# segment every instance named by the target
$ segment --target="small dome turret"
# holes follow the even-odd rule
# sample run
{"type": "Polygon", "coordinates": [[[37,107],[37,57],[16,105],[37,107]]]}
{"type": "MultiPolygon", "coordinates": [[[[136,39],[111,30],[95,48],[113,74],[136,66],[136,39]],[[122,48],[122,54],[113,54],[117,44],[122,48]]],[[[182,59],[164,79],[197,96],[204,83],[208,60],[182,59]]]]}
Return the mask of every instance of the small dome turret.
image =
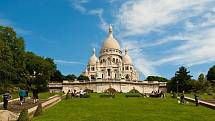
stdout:
{"type": "Polygon", "coordinates": [[[125,54],[122,59],[123,63],[126,64],[132,65],[132,61],[129,55],[128,54],[128,49],[126,47],[125,52],[125,54]]]}
{"type": "Polygon", "coordinates": [[[95,52],[96,54],[95,49],[94,47],[93,52],[93,54],[90,59],[88,63],[88,65],[95,65],[98,59],[97,58],[95,52]]]}

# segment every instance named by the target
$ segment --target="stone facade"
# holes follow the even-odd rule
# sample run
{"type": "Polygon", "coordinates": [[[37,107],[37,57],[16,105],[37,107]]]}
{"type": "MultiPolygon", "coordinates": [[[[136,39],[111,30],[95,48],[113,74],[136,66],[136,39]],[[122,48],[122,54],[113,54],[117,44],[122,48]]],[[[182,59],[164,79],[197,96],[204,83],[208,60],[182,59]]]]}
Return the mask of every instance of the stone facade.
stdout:
{"type": "Polygon", "coordinates": [[[139,79],[139,75],[132,63],[132,61],[129,55],[128,54],[128,50],[126,47],[125,51],[125,54],[123,55],[118,42],[117,41],[113,35],[112,28],[110,25],[109,29],[109,33],[108,36],[104,42],[102,47],[100,51],[100,55],[98,60],[97,58],[95,49],[93,49],[93,53],[89,60],[86,70],[84,73],[85,76],[88,76],[91,81],[101,80],[105,81],[106,80],[114,80],[119,81],[123,80],[130,81],[138,81],[139,79]]]}
{"type": "Polygon", "coordinates": [[[123,81],[125,82],[119,81],[100,81],[88,82],[84,82],[74,81],[76,82],[63,81],[63,83],[49,83],[49,87],[50,91],[57,92],[62,91],[67,92],[68,90],[72,91],[74,90],[78,91],[86,89],[90,89],[94,91],[95,92],[101,93],[102,92],[106,92],[104,91],[111,87],[112,88],[119,92],[124,92],[124,93],[128,92],[133,89],[135,89],[139,91],[141,93],[150,93],[153,91],[166,91],[166,82],[150,81],[151,82],[146,81],[138,82],[133,82],[123,81]],[[57,87],[62,87],[60,88],[55,88],[57,87]]]}

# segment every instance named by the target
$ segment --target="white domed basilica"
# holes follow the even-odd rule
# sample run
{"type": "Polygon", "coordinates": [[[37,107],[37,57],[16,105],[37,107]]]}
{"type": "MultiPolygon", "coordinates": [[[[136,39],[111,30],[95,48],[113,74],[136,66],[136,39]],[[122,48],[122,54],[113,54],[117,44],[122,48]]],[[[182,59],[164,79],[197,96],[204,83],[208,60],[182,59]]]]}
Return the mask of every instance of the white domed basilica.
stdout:
{"type": "Polygon", "coordinates": [[[86,68],[85,72],[83,72],[84,75],[89,77],[90,81],[88,80],[74,80],[76,81],[65,80],[61,83],[49,83],[49,90],[54,92],[55,91],[60,91],[67,92],[70,90],[74,90],[79,91],[87,89],[94,90],[92,91],[100,93],[102,92],[106,92],[109,88],[113,88],[118,92],[123,92],[125,93],[131,91],[132,89],[136,89],[137,90],[141,93],[150,94],[151,92],[160,90],[165,91],[166,89],[166,82],[159,82],[155,80],[153,81],[143,81],[139,80],[139,74],[133,65],[132,61],[129,55],[128,49],[126,47],[124,53],[122,52],[119,44],[115,38],[114,39],[113,32],[111,25],[109,28],[109,32],[108,36],[104,42],[102,47],[100,51],[100,54],[97,58],[96,54],[96,50],[94,48],[92,55],[89,60],[86,68]]]}
{"type": "Polygon", "coordinates": [[[97,59],[95,47],[93,50],[92,56],[90,58],[87,67],[86,71],[84,73],[85,76],[88,76],[91,81],[97,81],[95,80],[106,81],[110,81],[108,80],[117,81],[138,81],[139,79],[139,75],[132,63],[132,61],[129,55],[128,50],[126,47],[124,55],[121,50],[120,46],[116,39],[114,38],[113,33],[112,27],[110,25],[109,29],[109,33],[108,36],[104,42],[102,47],[100,51],[100,55],[97,59]]]}

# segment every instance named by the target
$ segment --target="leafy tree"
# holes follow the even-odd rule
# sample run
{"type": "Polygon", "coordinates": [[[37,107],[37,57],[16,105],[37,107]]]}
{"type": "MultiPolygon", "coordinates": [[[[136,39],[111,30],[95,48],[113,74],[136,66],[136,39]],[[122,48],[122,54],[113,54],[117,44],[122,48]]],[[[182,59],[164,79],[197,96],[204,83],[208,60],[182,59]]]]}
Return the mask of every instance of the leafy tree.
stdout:
{"type": "MultiPolygon", "coordinates": [[[[66,78],[63,79],[68,80],[76,80],[77,78],[74,74],[70,74],[64,77],[66,78]]],[[[83,77],[79,77],[82,78],[83,80],[83,77]]],[[[84,78],[85,78],[85,77],[84,76],[84,78]]]]}
{"type": "Polygon", "coordinates": [[[77,79],[77,80],[82,81],[89,81],[89,78],[88,77],[81,74],[77,79]]]}
{"type": "Polygon", "coordinates": [[[189,75],[190,72],[189,71],[188,72],[186,68],[182,66],[182,68],[181,66],[177,72],[176,70],[175,77],[172,77],[170,83],[169,81],[167,85],[168,91],[172,91],[177,92],[175,91],[181,92],[190,90],[191,88],[189,84],[189,81],[191,81],[191,77],[193,76],[189,75]]]}
{"type": "Polygon", "coordinates": [[[207,80],[208,80],[213,83],[215,83],[215,64],[214,66],[210,68],[207,74],[207,80]]]}
{"type": "Polygon", "coordinates": [[[52,75],[50,80],[53,81],[58,82],[62,82],[64,79],[64,77],[59,70],[55,70],[53,74],[54,75],[52,75]]]}
{"type": "Polygon", "coordinates": [[[149,81],[153,81],[166,82],[169,80],[163,77],[157,76],[149,76],[144,80],[149,81]]]}
{"type": "Polygon", "coordinates": [[[25,107],[21,112],[19,116],[17,121],[29,121],[28,111],[25,107]]]}

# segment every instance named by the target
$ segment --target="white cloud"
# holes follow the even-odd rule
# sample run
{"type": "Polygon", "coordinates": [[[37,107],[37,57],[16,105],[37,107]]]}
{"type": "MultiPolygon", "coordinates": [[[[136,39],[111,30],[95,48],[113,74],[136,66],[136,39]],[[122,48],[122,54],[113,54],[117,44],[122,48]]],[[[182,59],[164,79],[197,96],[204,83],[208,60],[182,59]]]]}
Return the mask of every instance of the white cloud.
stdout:
{"type": "Polygon", "coordinates": [[[55,63],[62,64],[78,64],[82,65],[84,64],[76,61],[74,61],[60,60],[54,60],[55,63]]]}
{"type": "Polygon", "coordinates": [[[104,30],[107,31],[108,25],[104,18],[103,17],[103,13],[104,9],[100,8],[98,9],[94,9],[89,11],[88,14],[99,16],[98,17],[100,21],[100,23],[99,27],[104,30]]]}
{"type": "Polygon", "coordinates": [[[69,0],[69,2],[70,2],[72,7],[82,13],[84,13],[88,10],[84,7],[84,3],[85,4],[89,2],[89,0],[69,0]]]}
{"type": "Polygon", "coordinates": [[[131,51],[130,53],[139,70],[146,76],[153,74],[157,74],[156,72],[156,68],[164,64],[172,65],[180,65],[193,66],[201,64],[215,62],[215,7],[215,1],[209,0],[146,0],[142,1],[138,0],[131,0],[122,4],[119,10],[116,14],[115,23],[115,27],[119,29],[120,37],[123,41],[122,42],[123,45],[128,45],[128,47],[131,51]],[[164,51],[168,51],[168,54],[155,59],[155,57],[149,58],[149,54],[152,54],[153,52],[149,53],[143,52],[144,48],[156,47],[158,51],[162,52],[164,51]],[[151,36],[155,35],[161,35],[161,38],[157,38],[156,40],[150,40],[144,39],[144,37],[151,36]],[[167,44],[179,41],[181,43],[177,45],[173,45],[172,44],[173,48],[161,48],[167,44]],[[178,26],[181,30],[173,29],[178,26]],[[168,28],[172,28],[172,30],[168,28]],[[133,38],[132,40],[129,38],[133,38]]]}

